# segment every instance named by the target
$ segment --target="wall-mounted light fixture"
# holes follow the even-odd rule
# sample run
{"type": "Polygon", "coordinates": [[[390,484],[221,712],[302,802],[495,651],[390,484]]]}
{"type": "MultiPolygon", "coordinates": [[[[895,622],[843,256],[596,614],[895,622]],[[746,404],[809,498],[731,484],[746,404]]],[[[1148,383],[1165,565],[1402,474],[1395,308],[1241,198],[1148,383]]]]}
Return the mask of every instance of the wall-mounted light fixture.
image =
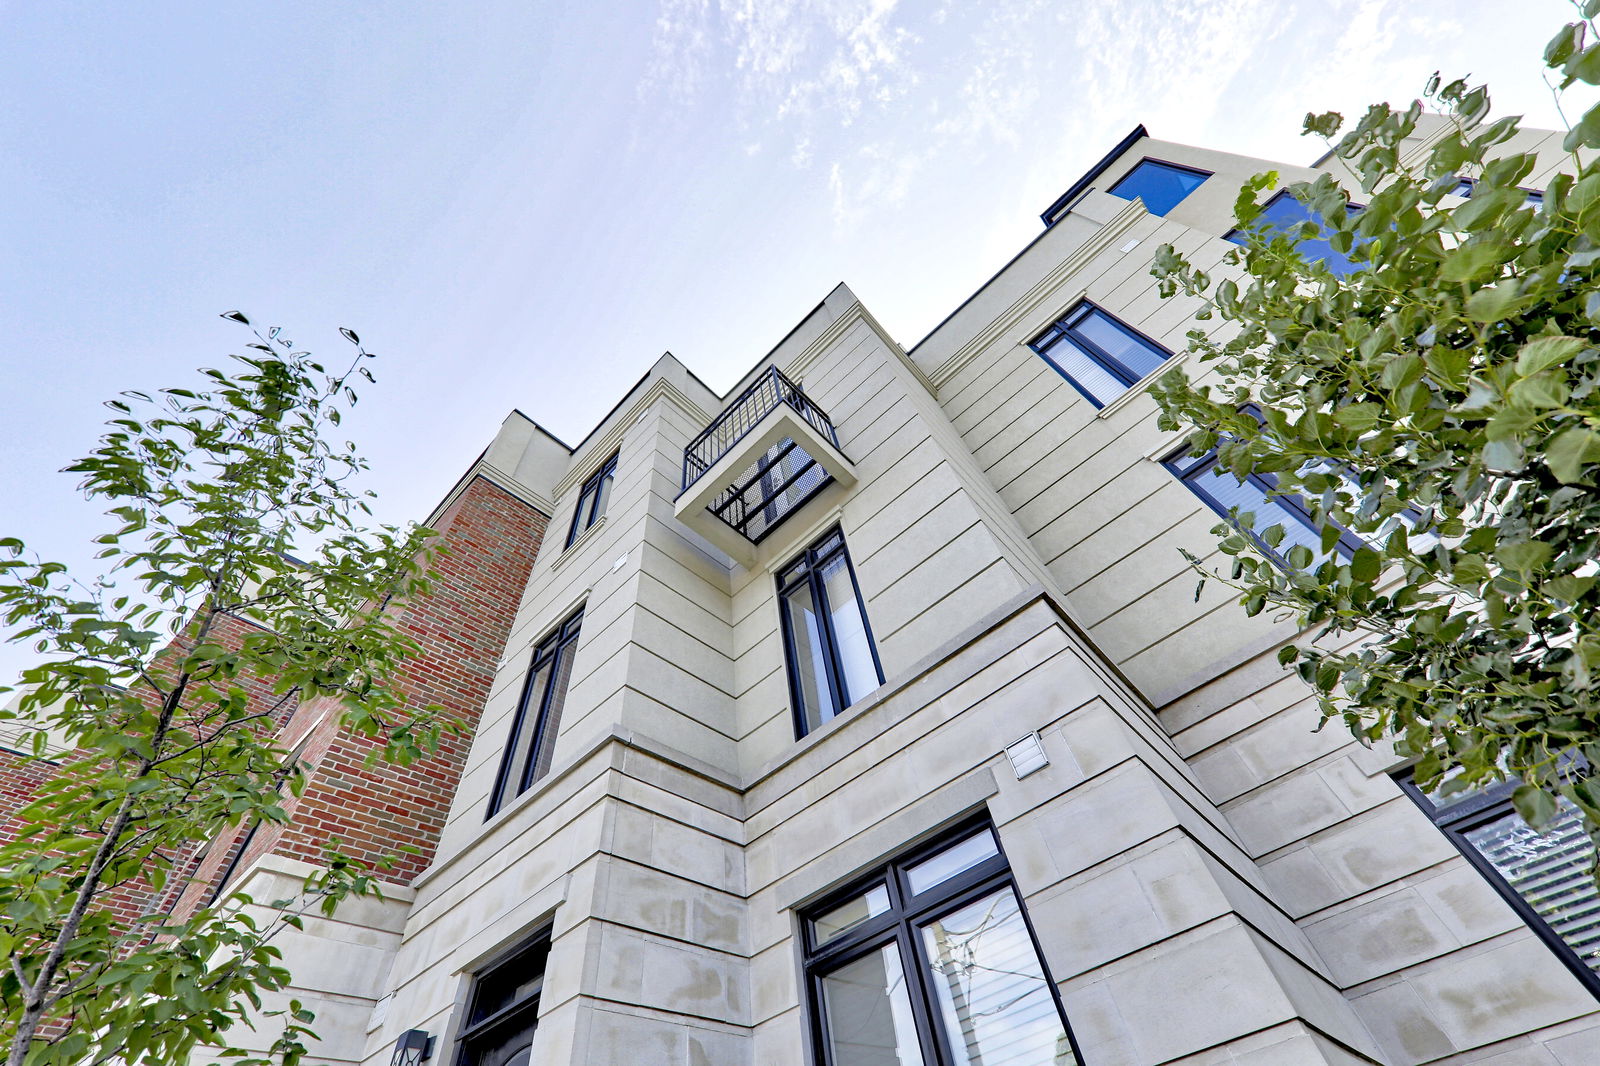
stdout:
{"type": "Polygon", "coordinates": [[[419,1029],[411,1029],[402,1033],[397,1040],[391,1060],[391,1066],[418,1066],[430,1057],[433,1049],[434,1039],[426,1031],[419,1029]]]}

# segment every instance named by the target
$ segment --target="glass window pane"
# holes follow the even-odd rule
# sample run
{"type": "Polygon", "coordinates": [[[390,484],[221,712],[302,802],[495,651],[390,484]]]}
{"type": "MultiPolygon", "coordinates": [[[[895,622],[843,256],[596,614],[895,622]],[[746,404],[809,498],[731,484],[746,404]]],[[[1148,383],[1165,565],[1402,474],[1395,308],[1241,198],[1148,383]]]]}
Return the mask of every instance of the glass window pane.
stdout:
{"type": "Polygon", "coordinates": [[[877,687],[880,682],[867,631],[846,557],[841,553],[822,564],[822,574],[836,648],[841,665],[847,706],[877,687]]]}
{"type": "Polygon", "coordinates": [[[1099,404],[1104,405],[1127,390],[1128,385],[1094,360],[1080,347],[1068,339],[1064,338],[1040,351],[1057,369],[1076,384],[1099,404]]]}
{"type": "Polygon", "coordinates": [[[1138,380],[1159,368],[1167,360],[1167,353],[1118,325],[1102,312],[1094,309],[1073,326],[1073,331],[1086,338],[1115,359],[1138,380]]]}
{"type": "Polygon", "coordinates": [[[1006,887],[920,928],[931,966],[930,980],[933,984],[947,1037],[958,1066],[1067,1066],[1077,1061],[1013,891],[1006,887]]]}
{"type": "Polygon", "coordinates": [[[551,673],[551,661],[546,661],[535,673],[525,687],[523,699],[517,710],[501,775],[499,790],[494,799],[493,809],[497,810],[520,792],[536,730],[537,717],[551,673]]]}
{"type": "Polygon", "coordinates": [[[1203,183],[1209,175],[1145,159],[1108,190],[1113,195],[1130,200],[1137,197],[1143,201],[1147,210],[1154,215],[1163,216],[1203,183]]]}
{"type": "Polygon", "coordinates": [[[812,927],[816,945],[821,946],[834,938],[847,932],[873,917],[887,912],[890,906],[886,887],[880,884],[812,919],[812,927]]]}
{"type": "Polygon", "coordinates": [[[566,543],[568,547],[587,526],[587,516],[592,500],[592,490],[585,490],[580,496],[576,507],[566,543]]]}
{"type": "Polygon", "coordinates": [[[1269,497],[1264,489],[1251,479],[1241,483],[1229,472],[1216,463],[1185,481],[1198,493],[1217,504],[1225,512],[1235,509],[1252,514],[1251,528],[1259,535],[1274,525],[1281,524],[1286,535],[1275,550],[1281,556],[1297,545],[1307,546],[1318,560],[1322,558],[1320,534],[1311,528],[1297,512],[1287,508],[1277,497],[1269,497]]]}
{"type": "Polygon", "coordinates": [[[589,526],[606,514],[609,496],[614,479],[614,470],[608,470],[598,485],[596,492],[596,499],[593,511],[588,520],[589,526]]]}
{"type": "Polygon", "coordinates": [[[826,975],[821,981],[826,1031],[833,1066],[921,1066],[924,1062],[917,1039],[906,982],[897,947],[892,943],[826,975]]]}
{"type": "Polygon", "coordinates": [[[489,971],[478,978],[473,1007],[469,1017],[469,1024],[475,1024],[516,1003],[533,998],[541,989],[549,952],[549,941],[543,940],[489,971]]]}
{"type": "Polygon", "coordinates": [[[801,704],[800,711],[806,733],[813,730],[836,715],[839,709],[835,707],[827,678],[826,651],[819,632],[820,619],[813,603],[810,584],[806,582],[785,595],[785,609],[788,614],[793,660],[790,664],[801,704]]]}
{"type": "MultiPolygon", "coordinates": [[[[1320,230],[1320,219],[1313,215],[1307,206],[1288,193],[1283,193],[1274,198],[1264,207],[1261,219],[1273,232],[1287,234],[1307,222],[1317,222],[1320,230]]],[[[1319,235],[1301,239],[1297,244],[1298,251],[1309,261],[1321,261],[1336,275],[1348,275],[1361,267],[1333,248],[1330,242],[1319,235]]],[[[1234,243],[1244,245],[1247,240],[1246,234],[1240,230],[1227,238],[1234,243]]]]}
{"type": "Polygon", "coordinates": [[[1529,827],[1514,812],[1463,834],[1543,920],[1555,931],[1593,972],[1600,973],[1600,893],[1588,870],[1593,846],[1584,832],[1576,808],[1562,799],[1560,812],[1541,835],[1529,827]]]}
{"type": "Polygon", "coordinates": [[[538,732],[538,747],[531,773],[523,787],[528,787],[547,773],[551,765],[556,740],[559,729],[564,701],[572,672],[576,642],[575,638],[562,645],[556,659],[552,688],[538,732]]]}
{"type": "Polygon", "coordinates": [[[907,875],[912,893],[917,894],[946,881],[952,877],[981,863],[1000,853],[992,832],[986,829],[907,869],[907,875]]]}

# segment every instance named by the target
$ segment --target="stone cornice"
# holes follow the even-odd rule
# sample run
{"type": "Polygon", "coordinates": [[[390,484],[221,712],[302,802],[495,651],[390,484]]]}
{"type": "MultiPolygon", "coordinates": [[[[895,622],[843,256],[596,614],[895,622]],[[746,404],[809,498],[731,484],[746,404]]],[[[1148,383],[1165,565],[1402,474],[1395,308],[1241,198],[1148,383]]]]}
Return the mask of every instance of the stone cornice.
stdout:
{"type": "Polygon", "coordinates": [[[973,335],[970,339],[926,376],[935,391],[941,388],[976,357],[1035,311],[1095,258],[1105,252],[1140,219],[1148,214],[1139,201],[1129,201],[1128,205],[1110,219],[1036,283],[973,335]]]}
{"type": "Polygon", "coordinates": [[[614,424],[605,435],[584,445],[582,462],[576,460],[552,490],[552,498],[558,499],[594,471],[590,456],[605,456],[619,449],[623,438],[627,431],[643,413],[660,401],[665,401],[677,407],[691,419],[702,425],[708,424],[716,416],[704,409],[665,377],[657,377],[633,403],[613,416],[614,424]]]}
{"type": "Polygon", "coordinates": [[[903,348],[871,314],[860,301],[856,299],[822,333],[783,369],[784,373],[803,387],[802,378],[806,370],[818,361],[855,323],[862,322],[875,332],[886,346],[930,393],[934,392],[932,383],[924,372],[907,355],[903,348]]]}
{"type": "Polygon", "coordinates": [[[434,508],[422,524],[434,528],[437,522],[461,496],[476,477],[482,477],[520,500],[549,518],[553,513],[552,501],[520,481],[511,474],[496,467],[484,458],[480,458],[462,476],[434,508]]]}

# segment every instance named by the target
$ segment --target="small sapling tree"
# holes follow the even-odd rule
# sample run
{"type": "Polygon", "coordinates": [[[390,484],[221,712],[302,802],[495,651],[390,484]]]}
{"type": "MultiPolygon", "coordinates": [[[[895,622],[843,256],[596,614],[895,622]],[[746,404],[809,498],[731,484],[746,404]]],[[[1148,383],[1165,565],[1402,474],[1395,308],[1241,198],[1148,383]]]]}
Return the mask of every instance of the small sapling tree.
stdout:
{"type": "Polygon", "coordinates": [[[296,1062],[304,1053],[311,1017],[297,1002],[276,1013],[263,1055],[230,1049],[229,1029],[262,1023],[262,994],[282,993],[290,979],[272,937],[306,910],[376,890],[372,871],[330,850],[323,868],[297,900],[273,901],[267,921],[237,898],[167,914],[185,858],[231,824],[285,821],[284,799],[302,787],[302,768],[275,741],[274,720],[285,701],[328,700],[340,707],[344,727],[380,737],[384,757],[405,763],[436,748],[442,721],[436,709],[408,707],[396,684],[400,665],[417,649],[393,622],[393,606],[425,588],[427,529],[364,526],[369,504],[350,482],[366,465],[336,433],[371,357],[347,329],[354,356],[343,372],[330,372],[276,329],[256,332],[242,313],[230,314],[254,336],[228,370],[207,369],[196,388],[121,394],[98,448],[71,466],[89,499],[105,503],[116,527],[99,538],[107,575],[75,583],[62,565],[37,561],[17,539],[0,539],[0,614],[17,639],[34,641],[43,661],[26,674],[15,726],[32,732],[35,754],[44,754],[46,736],[65,748],[59,767],[14,819],[15,838],[0,851],[0,1025],[9,1066],[119,1062],[168,1066],[206,1053],[247,1063],[296,1062]],[[270,681],[272,700],[252,700],[246,684],[270,681]],[[243,639],[218,638],[228,620],[242,622],[243,639]]]}

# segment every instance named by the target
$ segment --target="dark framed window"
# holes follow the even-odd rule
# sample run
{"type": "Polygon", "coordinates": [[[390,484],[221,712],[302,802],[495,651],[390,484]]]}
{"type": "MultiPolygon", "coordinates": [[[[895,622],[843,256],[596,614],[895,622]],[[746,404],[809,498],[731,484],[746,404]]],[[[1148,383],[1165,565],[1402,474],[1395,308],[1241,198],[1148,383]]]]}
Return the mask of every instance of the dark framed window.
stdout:
{"type": "Polygon", "coordinates": [[[802,915],[805,963],[816,1062],[824,1066],[1076,1066],[1082,1061],[992,825],[973,823],[911,853],[827,899],[802,915]]]}
{"type": "MultiPolygon", "coordinates": [[[[1278,483],[1271,473],[1248,472],[1241,483],[1231,471],[1220,466],[1216,447],[1196,458],[1184,447],[1166,458],[1162,464],[1215,512],[1242,528],[1268,553],[1285,565],[1290,549],[1303,545],[1311,551],[1315,565],[1326,558],[1321,541],[1321,531],[1309,510],[1297,495],[1274,495],[1278,483]],[[1282,525],[1284,538],[1274,547],[1262,537],[1274,525],[1282,525]],[[1249,519],[1248,525],[1241,524],[1246,515],[1249,519]]],[[[1351,554],[1364,543],[1356,534],[1342,529],[1335,549],[1346,556],[1351,554]]]]}
{"type": "Polygon", "coordinates": [[[1097,407],[1103,407],[1171,358],[1170,352],[1098,307],[1086,301],[1078,304],[1053,326],[1031,342],[1032,348],[1097,407]]]}
{"type": "Polygon", "coordinates": [[[845,708],[882,683],[883,675],[866,616],[865,608],[841,531],[836,528],[811,545],[778,573],[781,627],[797,735],[803,736],[841,713],[845,708]]]}
{"type": "MultiPolygon", "coordinates": [[[[1230,471],[1220,466],[1217,447],[1197,457],[1184,445],[1167,456],[1162,464],[1214,511],[1251,536],[1263,550],[1287,567],[1290,551],[1302,545],[1311,552],[1310,566],[1318,565],[1329,557],[1322,545],[1321,528],[1303,499],[1295,493],[1279,493],[1276,474],[1250,471],[1242,482],[1230,471]],[[1275,547],[1265,540],[1268,529],[1281,524],[1284,536],[1275,547]],[[1240,521],[1247,514],[1252,518],[1247,528],[1240,521]]],[[[1414,507],[1406,507],[1396,516],[1407,527],[1410,546],[1415,551],[1422,552],[1438,542],[1437,532],[1426,524],[1426,514],[1414,507]]],[[[1301,467],[1302,475],[1320,471],[1344,483],[1345,487],[1358,494],[1363,491],[1353,472],[1329,459],[1316,459],[1301,467]]],[[[1347,557],[1368,543],[1362,536],[1334,522],[1340,533],[1332,549],[1347,557]]],[[[1237,409],[1265,425],[1265,416],[1253,402],[1237,409]]]]}
{"type": "Polygon", "coordinates": [[[474,977],[466,1021],[461,1034],[458,1066],[529,1066],[539,1004],[550,948],[550,938],[547,930],[486,966],[474,977]]]}
{"type": "Polygon", "coordinates": [[[614,453],[584,482],[567,537],[565,547],[570,547],[580,534],[595,524],[605,513],[612,484],[614,480],[619,454],[614,453]]]}
{"type": "Polygon", "coordinates": [[[1594,994],[1600,998],[1600,891],[1590,873],[1593,845],[1585,833],[1580,813],[1568,800],[1560,800],[1557,816],[1539,832],[1529,827],[1514,810],[1510,795],[1521,782],[1514,780],[1446,796],[1424,794],[1407,773],[1397,777],[1398,784],[1575,975],[1594,994]]]}
{"type": "MultiPolygon", "coordinates": [[[[1471,198],[1475,190],[1475,179],[1463,177],[1457,177],[1453,186],[1448,194],[1465,198],[1471,198]]],[[[1543,203],[1543,190],[1524,189],[1527,204],[1537,206],[1543,203]]]]}
{"type": "MultiPolygon", "coordinates": [[[[1265,204],[1257,224],[1267,226],[1273,233],[1297,237],[1296,247],[1307,260],[1324,263],[1335,275],[1343,276],[1364,268],[1365,264],[1353,262],[1321,235],[1322,219],[1286,190],[1279,193],[1265,204]],[[1301,228],[1308,223],[1318,226],[1318,233],[1312,236],[1301,236],[1301,228]]],[[[1224,239],[1242,246],[1247,244],[1248,231],[1236,229],[1226,234],[1224,239]]],[[[1347,205],[1346,210],[1351,215],[1358,214],[1362,208],[1355,205],[1347,205]]]]}
{"type": "Polygon", "coordinates": [[[1211,172],[1146,158],[1140,162],[1107,190],[1113,195],[1130,200],[1139,197],[1150,214],[1164,216],[1211,176],[1211,172]]]}
{"type": "Polygon", "coordinates": [[[564,622],[535,648],[508,739],[486,817],[494,815],[506,802],[525,791],[549,771],[583,616],[581,609],[564,622]]]}

